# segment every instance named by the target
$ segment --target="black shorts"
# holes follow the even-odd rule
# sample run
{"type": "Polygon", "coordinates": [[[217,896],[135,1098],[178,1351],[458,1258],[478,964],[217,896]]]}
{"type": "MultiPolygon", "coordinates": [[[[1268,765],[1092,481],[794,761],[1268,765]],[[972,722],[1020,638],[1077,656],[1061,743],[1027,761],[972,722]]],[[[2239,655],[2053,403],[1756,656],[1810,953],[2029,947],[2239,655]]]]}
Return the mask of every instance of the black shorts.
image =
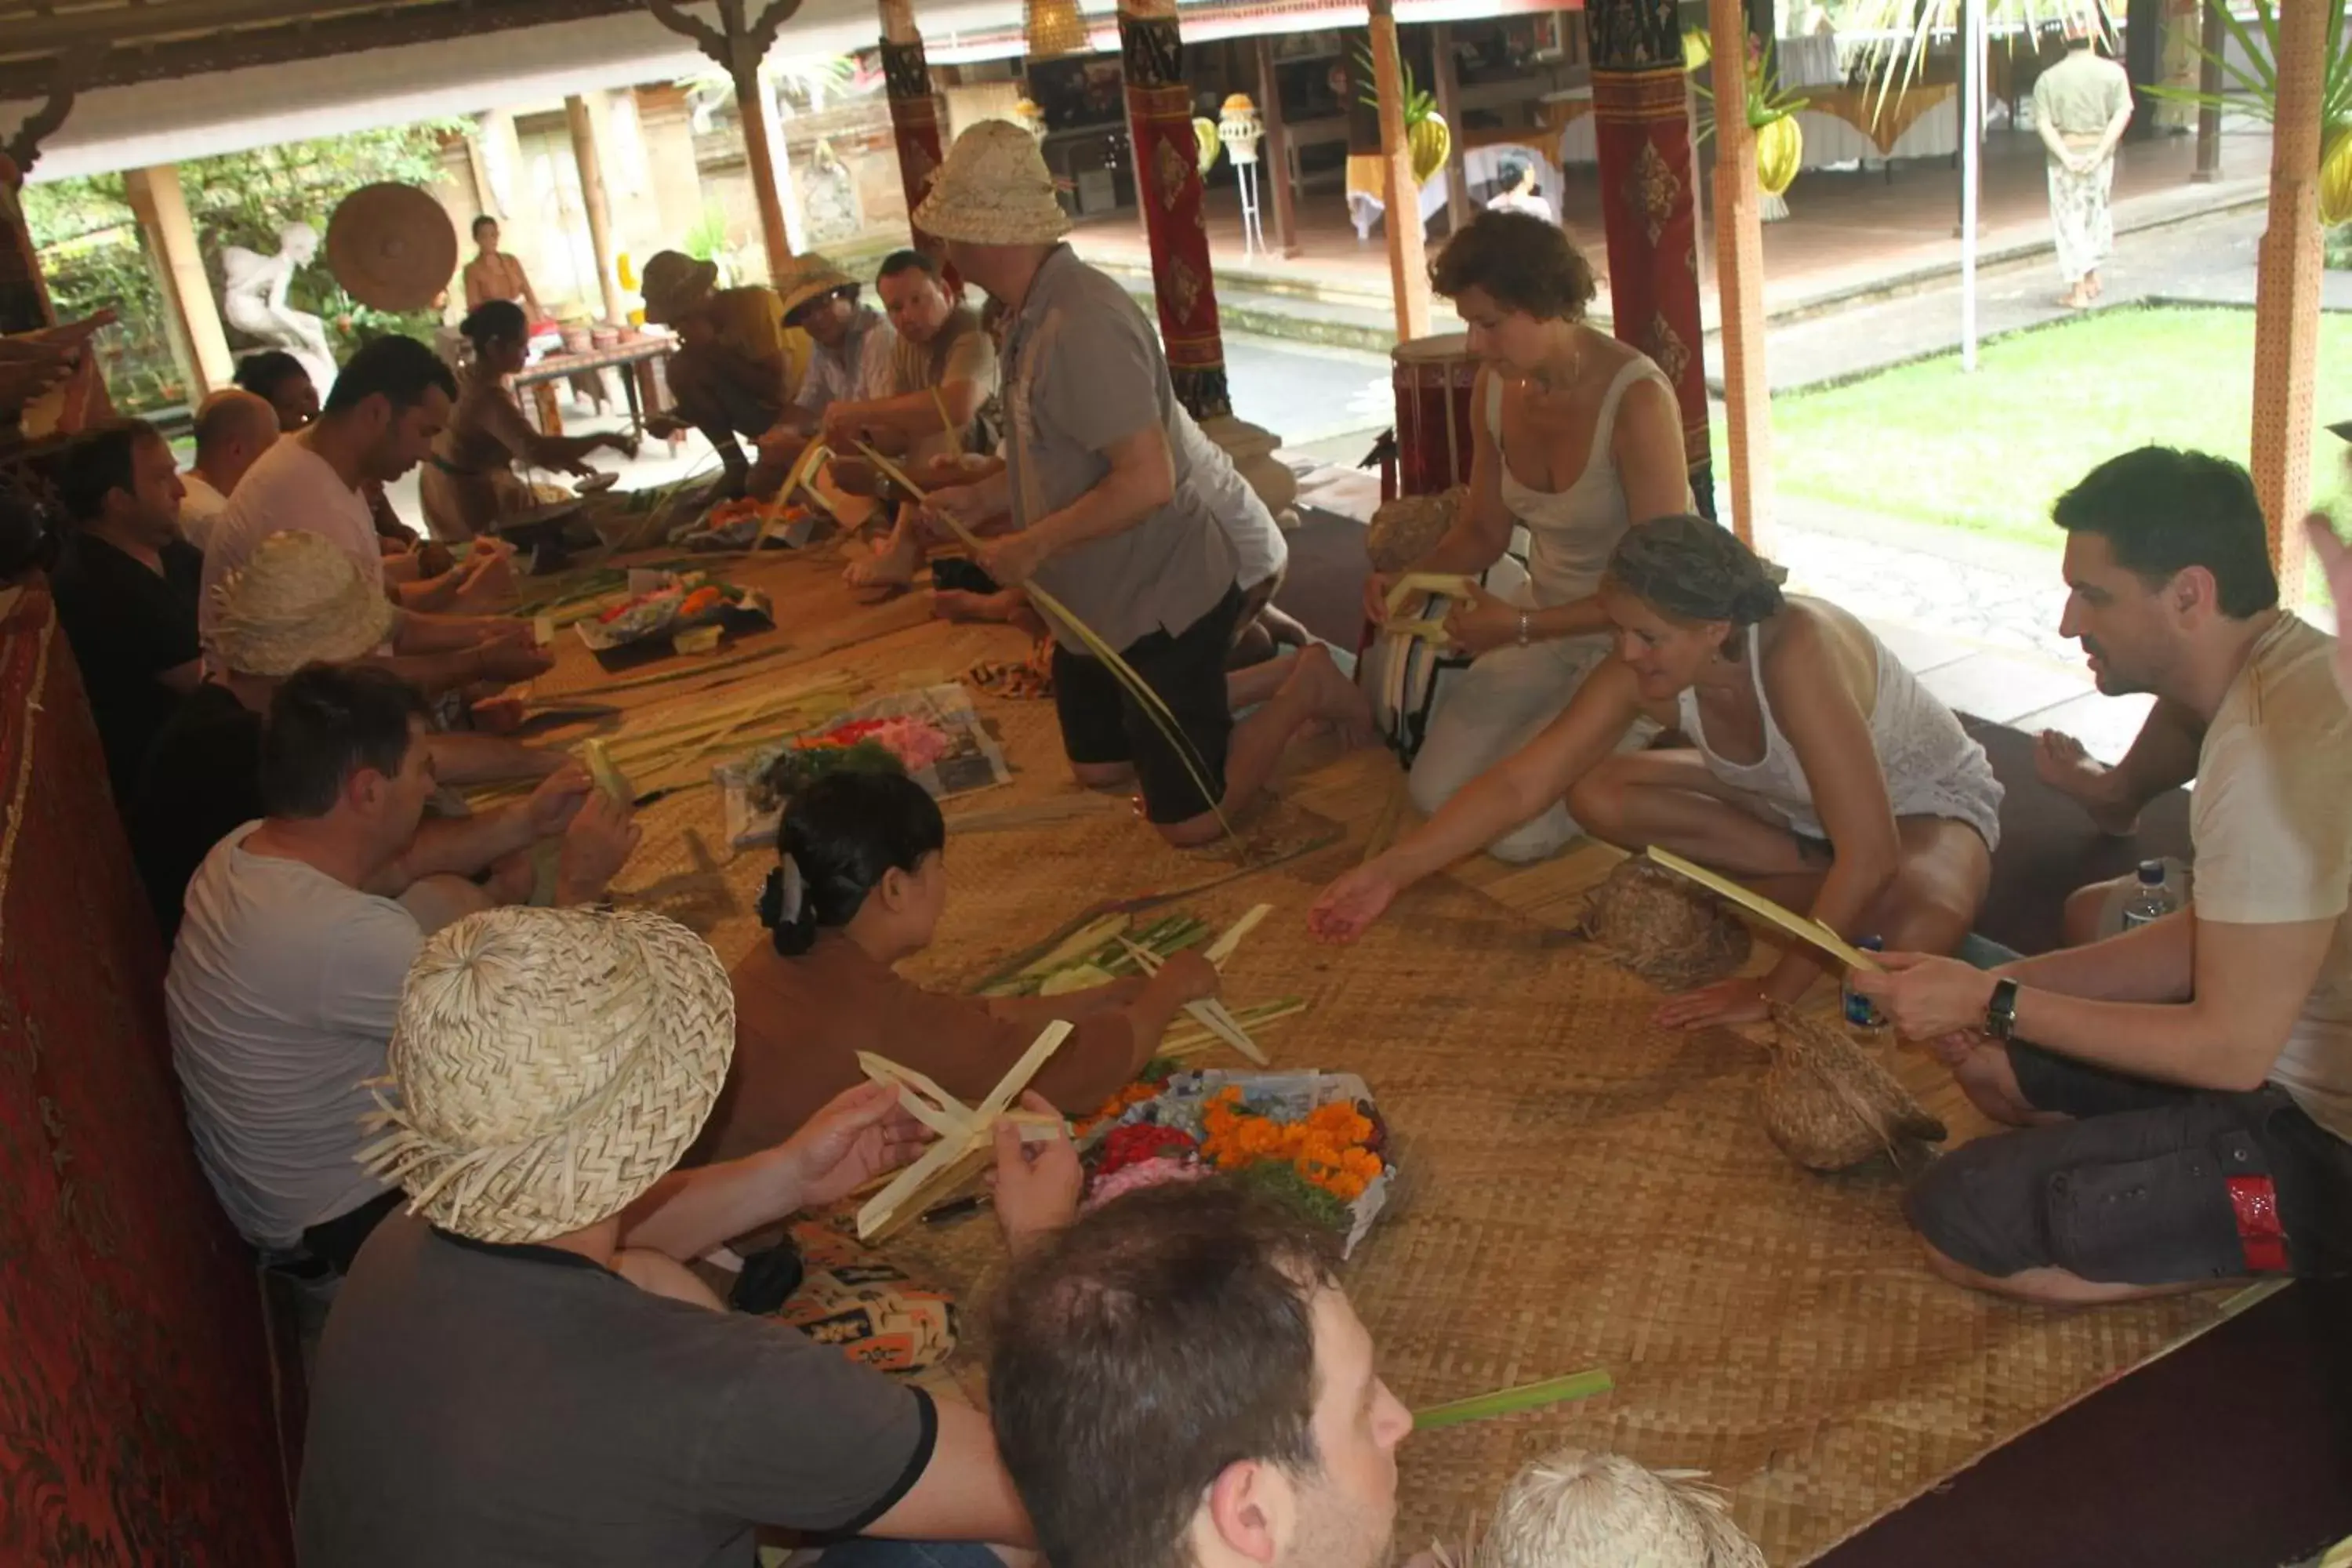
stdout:
{"type": "Polygon", "coordinates": [[[1193,753],[1189,759],[1168,742],[1154,718],[1106,666],[1091,657],[1072,653],[1056,639],[1052,664],[1055,705],[1068,760],[1080,766],[1132,763],[1150,821],[1160,825],[1181,824],[1211,811],[1222,798],[1226,758],[1233,723],[1225,686],[1225,659],[1243,605],[1243,594],[1234,586],[1200,619],[1180,632],[1154,631],[1121,651],[1124,659],[1165,703],[1193,753]],[[1198,766],[1212,795],[1205,795],[1192,767],[1198,766]]]}
{"type": "Polygon", "coordinates": [[[2087,1280],[2149,1286],[2283,1273],[2308,1276],[2352,1273],[2352,1145],[2317,1124],[2276,1085],[2243,1093],[2189,1090],[2116,1074],[2015,1042],[2008,1052],[2021,1090],[2030,1106],[2075,1120],[1982,1138],[1939,1159],[1911,1188],[1905,1204],[1911,1224],[1937,1252],[1977,1272],[2000,1279],[2032,1268],[2060,1268],[2087,1280]]]}

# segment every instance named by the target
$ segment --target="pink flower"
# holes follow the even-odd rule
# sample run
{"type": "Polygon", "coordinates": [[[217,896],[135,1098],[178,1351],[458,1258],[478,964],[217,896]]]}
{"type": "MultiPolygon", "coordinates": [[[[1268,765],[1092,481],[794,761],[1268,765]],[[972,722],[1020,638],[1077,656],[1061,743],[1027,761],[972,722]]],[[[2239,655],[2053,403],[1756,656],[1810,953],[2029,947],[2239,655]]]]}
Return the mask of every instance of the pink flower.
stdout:
{"type": "Polygon", "coordinates": [[[1081,1211],[1090,1212],[1127,1193],[1160,1184],[1201,1181],[1213,1173],[1190,1158],[1162,1158],[1133,1163],[1095,1182],[1081,1211]]]}

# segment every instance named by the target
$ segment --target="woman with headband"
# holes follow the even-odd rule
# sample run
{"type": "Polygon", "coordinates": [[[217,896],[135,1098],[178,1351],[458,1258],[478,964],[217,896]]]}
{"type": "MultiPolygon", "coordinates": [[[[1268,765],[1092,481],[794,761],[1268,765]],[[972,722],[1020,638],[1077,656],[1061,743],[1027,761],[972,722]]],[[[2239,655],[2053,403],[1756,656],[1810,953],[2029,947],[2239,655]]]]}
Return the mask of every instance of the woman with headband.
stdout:
{"type": "Polygon", "coordinates": [[[983,1100],[1050,1021],[1069,1019],[1076,1028],[1031,1084],[1065,1113],[1087,1113],[1132,1079],[1156,1053],[1163,1031],[1187,1003],[1217,994],[1217,971],[1196,952],[1176,953],[1151,980],[1131,980],[1050,998],[986,999],[926,991],[894,968],[929,947],[948,896],[943,816],[923,786],[902,775],[840,772],[823,776],[787,803],[779,835],[780,855],[759,907],[772,938],[735,967],[736,1049],[728,1084],[692,1155],[695,1163],[737,1158],[780,1143],[835,1096],[865,1080],[856,1055],[866,1050],[925,1075],[967,1103],[983,1100]]]}
{"type": "MultiPolygon", "coordinates": [[[[1854,939],[1877,935],[1891,949],[1948,953],[1965,937],[1987,892],[2002,792],[1982,749],[1858,619],[1825,601],[1783,597],[1772,569],[1727,531],[1695,516],[1669,516],[1633,526],[1612,553],[1599,595],[1615,632],[1614,656],[1584,681],[1563,712],[1527,746],[1477,777],[1422,827],[1325,890],[1308,921],[1325,941],[1352,941],[1403,890],[1562,801],[1592,835],[1635,852],[1653,844],[1723,872],[1854,939]],[[1680,731],[1687,746],[1613,755],[1622,741],[1644,716],[1680,731]]],[[[1819,971],[1801,947],[1761,979],[1735,977],[1673,1000],[1659,1012],[1661,1025],[1687,1027],[1764,1018],[1771,1002],[1795,1002],[1819,971]]]]}

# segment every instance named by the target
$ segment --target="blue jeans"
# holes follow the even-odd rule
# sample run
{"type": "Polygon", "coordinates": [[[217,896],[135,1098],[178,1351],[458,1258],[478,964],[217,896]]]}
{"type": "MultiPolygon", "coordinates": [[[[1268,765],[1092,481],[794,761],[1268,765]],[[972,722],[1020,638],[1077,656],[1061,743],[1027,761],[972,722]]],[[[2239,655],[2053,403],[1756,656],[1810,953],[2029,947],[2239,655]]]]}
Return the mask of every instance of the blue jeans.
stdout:
{"type": "Polygon", "coordinates": [[[972,1542],[930,1542],[860,1537],[826,1548],[817,1568],[1002,1568],[1001,1559],[985,1545],[972,1542]]]}

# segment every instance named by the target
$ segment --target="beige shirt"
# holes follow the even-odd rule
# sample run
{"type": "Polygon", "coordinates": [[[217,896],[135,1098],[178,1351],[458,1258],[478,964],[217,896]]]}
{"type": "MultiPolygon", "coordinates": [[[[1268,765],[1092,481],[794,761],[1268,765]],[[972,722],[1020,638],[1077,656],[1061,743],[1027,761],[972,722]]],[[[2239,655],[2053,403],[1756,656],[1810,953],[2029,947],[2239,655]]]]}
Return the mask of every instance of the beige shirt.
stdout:
{"type": "Polygon", "coordinates": [[[2123,66],[2100,57],[2095,49],[2077,48],[2037,79],[2032,94],[2037,123],[2050,123],[2067,137],[2098,137],[2116,115],[2131,106],[2130,80],[2123,66]]]}
{"type": "Polygon", "coordinates": [[[995,345],[970,308],[959,308],[950,314],[938,334],[926,344],[894,336],[891,394],[899,395],[928,391],[957,381],[972,381],[982,391],[982,404],[976,418],[964,426],[927,435],[915,443],[912,454],[919,458],[992,450],[992,434],[998,423],[999,363],[995,345]]]}
{"type": "Polygon", "coordinates": [[[2269,1076],[2315,1121],[2340,1137],[2352,1139],[2352,713],[2335,684],[2330,666],[2336,640],[2288,613],[2260,640],[2208,730],[2201,751],[2189,824],[2197,859],[2193,907],[2200,921],[2258,926],[2334,920],[2336,929],[2319,976],[2269,1076]]]}

